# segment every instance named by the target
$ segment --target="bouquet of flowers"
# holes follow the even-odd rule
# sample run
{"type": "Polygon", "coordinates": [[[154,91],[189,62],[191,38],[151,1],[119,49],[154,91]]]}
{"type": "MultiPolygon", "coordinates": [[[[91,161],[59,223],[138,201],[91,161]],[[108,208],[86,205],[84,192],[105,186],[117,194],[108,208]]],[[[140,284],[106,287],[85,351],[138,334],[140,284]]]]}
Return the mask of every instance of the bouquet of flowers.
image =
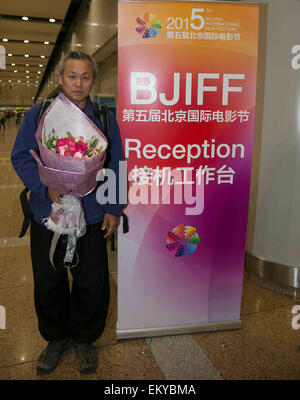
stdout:
{"type": "Polygon", "coordinates": [[[45,219],[45,226],[54,232],[50,253],[50,260],[53,266],[53,257],[58,239],[61,234],[68,234],[68,240],[65,263],[71,263],[76,249],[77,238],[85,234],[86,226],[81,202],[81,198],[94,190],[97,184],[96,177],[98,172],[102,169],[106,156],[107,141],[105,136],[97,126],[74,104],[61,93],[60,93],[47,109],[41,119],[36,134],[36,138],[39,148],[39,155],[33,150],[29,151],[37,162],[41,181],[48,187],[63,195],[61,204],[53,203],[49,217],[45,219]]]}
{"type": "Polygon", "coordinates": [[[102,146],[98,145],[99,140],[95,137],[94,137],[88,141],[85,141],[83,136],[78,136],[74,139],[70,132],[66,132],[66,136],[64,138],[60,138],[55,134],[55,130],[52,128],[52,135],[48,134],[48,138],[45,144],[47,148],[53,151],[66,157],[82,158],[88,160],[99,154],[101,152],[102,146]]]}

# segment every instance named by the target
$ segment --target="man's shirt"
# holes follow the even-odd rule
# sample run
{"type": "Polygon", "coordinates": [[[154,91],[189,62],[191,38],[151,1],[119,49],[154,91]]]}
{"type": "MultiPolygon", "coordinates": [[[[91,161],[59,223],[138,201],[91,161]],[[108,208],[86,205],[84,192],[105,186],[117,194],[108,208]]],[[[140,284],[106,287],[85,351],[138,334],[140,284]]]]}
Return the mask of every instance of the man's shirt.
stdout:
{"type": "MultiPolygon", "coordinates": [[[[30,199],[30,205],[32,214],[35,221],[42,224],[44,219],[49,217],[52,203],[47,194],[48,188],[41,182],[37,164],[28,150],[34,149],[39,155],[39,150],[35,135],[37,128],[37,121],[41,104],[37,104],[27,112],[19,130],[16,139],[12,152],[11,159],[14,168],[26,187],[31,190],[30,199]]],[[[106,167],[114,171],[116,176],[116,191],[118,194],[119,180],[119,161],[125,160],[118,125],[116,119],[113,113],[109,111],[110,124],[107,139],[109,143],[107,157],[109,157],[109,161],[106,167]]],[[[110,204],[100,205],[96,199],[96,188],[93,192],[83,197],[82,200],[87,225],[101,222],[105,213],[108,213],[120,216],[126,204],[110,204]]],[[[88,97],[86,106],[82,111],[102,130],[100,119],[93,114],[96,108],[88,97]]]]}

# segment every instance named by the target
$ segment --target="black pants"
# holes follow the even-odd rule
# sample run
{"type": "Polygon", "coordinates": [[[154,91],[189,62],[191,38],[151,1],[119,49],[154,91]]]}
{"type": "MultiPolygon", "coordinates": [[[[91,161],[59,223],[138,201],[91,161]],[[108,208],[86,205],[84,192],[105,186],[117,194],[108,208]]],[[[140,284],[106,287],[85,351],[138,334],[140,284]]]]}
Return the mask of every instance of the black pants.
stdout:
{"type": "Polygon", "coordinates": [[[94,342],[102,333],[104,329],[108,310],[110,293],[106,243],[101,230],[101,224],[88,225],[86,234],[77,240],[77,251],[79,258],[79,262],[77,266],[70,269],[73,279],[72,289],[70,293],[67,269],[63,263],[67,241],[67,235],[61,235],[56,248],[54,259],[56,271],[52,266],[49,260],[49,253],[53,232],[33,220],[31,226],[31,252],[34,281],[34,298],[40,333],[46,341],[59,340],[70,336],[77,342],[94,342]]]}

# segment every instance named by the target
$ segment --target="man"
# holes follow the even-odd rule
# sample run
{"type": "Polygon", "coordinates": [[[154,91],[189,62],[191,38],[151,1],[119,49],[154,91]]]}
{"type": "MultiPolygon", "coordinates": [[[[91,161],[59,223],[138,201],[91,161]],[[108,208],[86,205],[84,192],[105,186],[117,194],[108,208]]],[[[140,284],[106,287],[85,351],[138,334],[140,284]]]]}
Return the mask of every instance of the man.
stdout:
{"type": "MultiPolygon", "coordinates": [[[[54,256],[56,270],[52,268],[49,259],[49,252],[53,233],[45,228],[42,223],[43,219],[49,216],[52,202],[61,203],[60,194],[42,184],[40,179],[36,162],[29,152],[30,148],[39,151],[35,136],[37,120],[41,105],[39,104],[28,111],[20,128],[14,145],[11,158],[14,168],[26,186],[31,190],[30,205],[33,216],[31,227],[31,253],[34,281],[34,298],[40,332],[43,338],[49,343],[38,359],[37,368],[38,373],[49,373],[55,369],[64,351],[73,345],[76,353],[80,372],[89,373],[95,370],[98,364],[98,355],[93,342],[100,337],[104,329],[109,303],[109,283],[106,244],[106,239],[117,229],[124,205],[99,205],[96,200],[96,190],[82,199],[87,227],[87,233],[78,239],[77,248],[80,263],[75,267],[70,269],[73,277],[72,291],[70,293],[66,267],[63,262],[67,241],[65,235],[60,236],[54,256]]],[[[95,79],[96,72],[94,60],[84,53],[72,52],[63,60],[59,73],[59,82],[64,95],[83,111],[101,129],[99,118],[94,115],[96,107],[91,101],[89,95],[95,79]]],[[[109,112],[110,126],[107,137],[109,144],[108,164],[105,166],[115,171],[118,180],[118,164],[124,157],[118,126],[113,114],[109,112]]]]}
{"type": "Polygon", "coordinates": [[[5,113],[3,112],[1,112],[0,115],[0,131],[3,126],[3,130],[6,130],[6,123],[7,117],[5,113]]]}

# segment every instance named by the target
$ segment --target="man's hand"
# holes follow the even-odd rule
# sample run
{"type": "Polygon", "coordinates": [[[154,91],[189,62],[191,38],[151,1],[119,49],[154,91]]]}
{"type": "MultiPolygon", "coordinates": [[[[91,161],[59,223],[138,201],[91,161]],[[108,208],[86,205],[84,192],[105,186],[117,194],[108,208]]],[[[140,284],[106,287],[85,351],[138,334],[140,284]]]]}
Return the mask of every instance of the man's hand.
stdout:
{"type": "Polygon", "coordinates": [[[61,204],[62,204],[62,201],[59,196],[60,196],[60,194],[53,190],[49,188],[48,189],[48,197],[52,200],[50,201],[55,202],[61,204]]]}
{"type": "Polygon", "coordinates": [[[106,213],[104,216],[103,223],[101,229],[107,231],[105,235],[104,234],[104,238],[107,238],[113,234],[118,227],[120,223],[120,217],[116,216],[112,214],[106,213]]]}

